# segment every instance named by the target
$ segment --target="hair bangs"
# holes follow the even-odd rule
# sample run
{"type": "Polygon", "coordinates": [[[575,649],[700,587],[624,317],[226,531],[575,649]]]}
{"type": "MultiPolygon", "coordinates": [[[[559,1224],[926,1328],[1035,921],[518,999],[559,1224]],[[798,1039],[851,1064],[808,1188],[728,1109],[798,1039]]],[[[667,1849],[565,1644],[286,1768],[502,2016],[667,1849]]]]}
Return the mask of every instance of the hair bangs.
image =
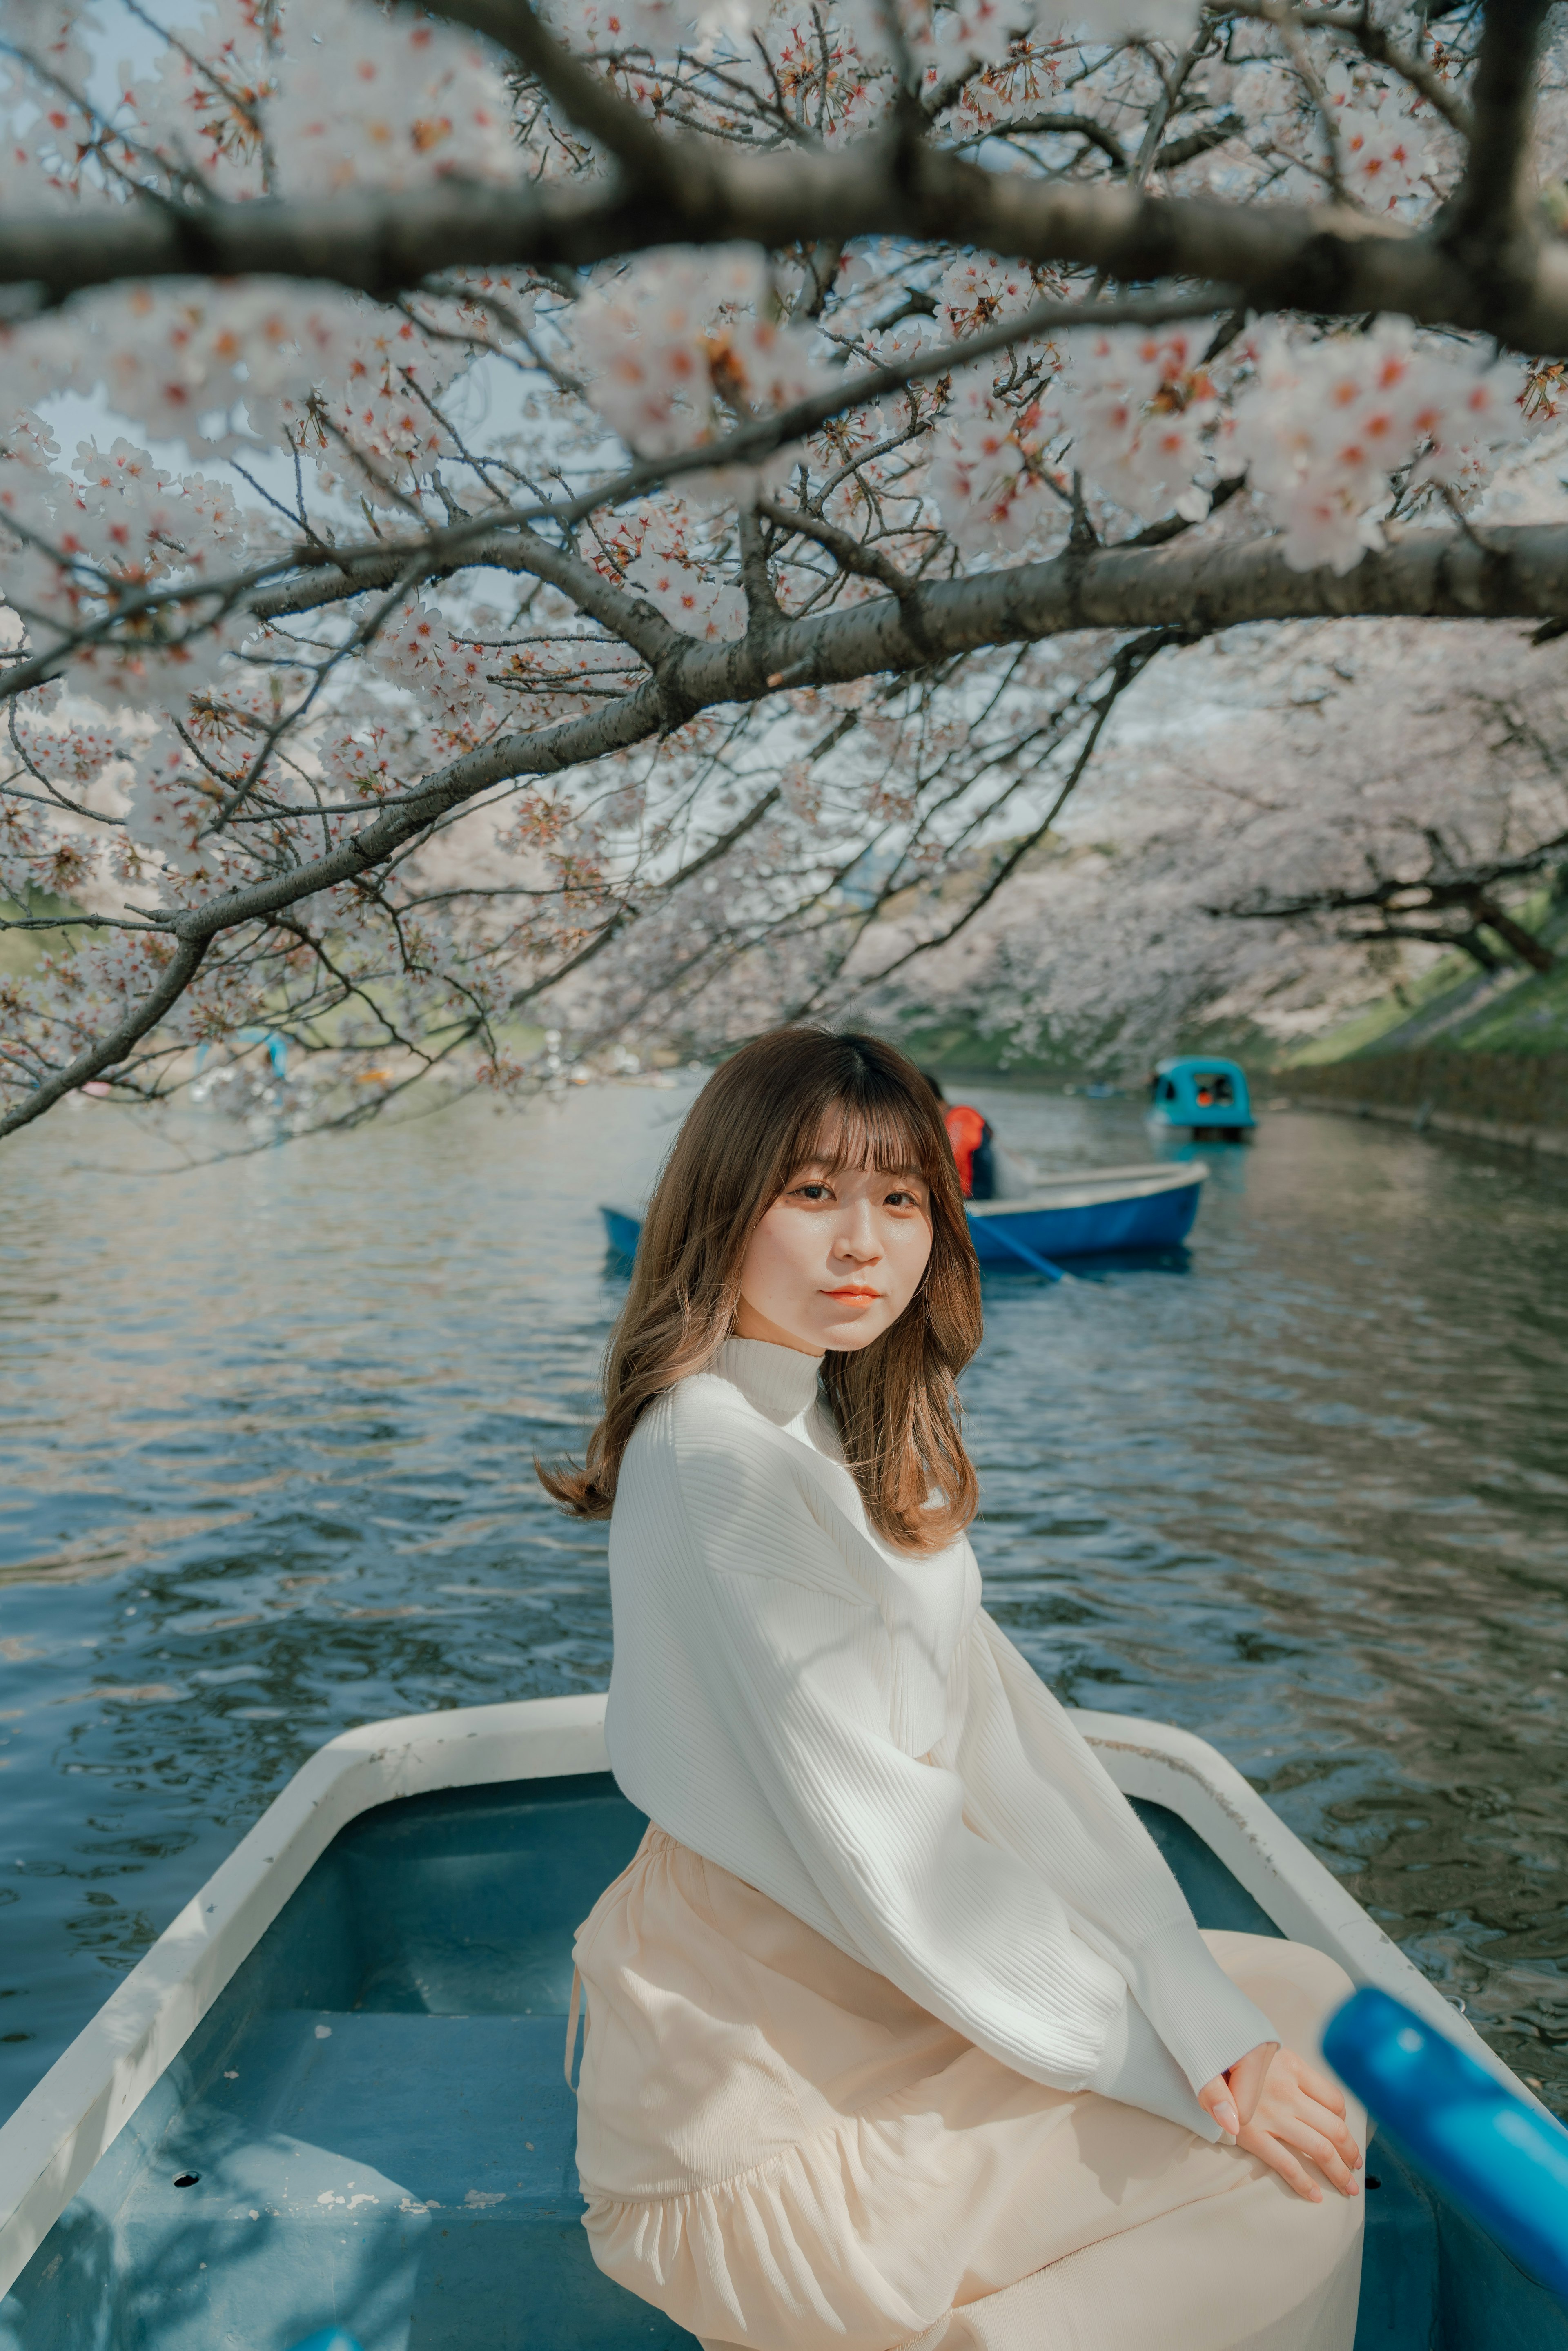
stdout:
{"type": "Polygon", "coordinates": [[[913,1117],[906,1095],[888,1093],[840,1095],[824,1105],[795,1165],[820,1167],[829,1174],[850,1168],[882,1175],[917,1175],[929,1184],[935,1173],[931,1130],[913,1117]]]}

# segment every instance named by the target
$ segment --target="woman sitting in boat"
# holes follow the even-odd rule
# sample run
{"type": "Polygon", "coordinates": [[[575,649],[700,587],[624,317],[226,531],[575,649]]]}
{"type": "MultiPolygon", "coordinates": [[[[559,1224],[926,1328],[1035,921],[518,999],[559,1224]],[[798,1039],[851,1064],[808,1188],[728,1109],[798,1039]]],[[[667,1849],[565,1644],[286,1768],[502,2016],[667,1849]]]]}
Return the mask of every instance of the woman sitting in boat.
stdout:
{"type": "Polygon", "coordinates": [[[939,1080],[928,1071],[921,1073],[942,1109],[942,1117],[957,1168],[963,1197],[988,1201],[996,1196],[996,1168],[993,1128],[977,1108],[966,1102],[948,1105],[939,1080]]]}
{"type": "Polygon", "coordinates": [[[586,1993],[577,2157],[597,2264],[716,2351],[1352,2351],[1360,2279],[1359,2119],[1306,2055],[1349,1983],[1332,1960],[1290,1941],[1200,1930],[1151,1838],[1054,1698],[985,1611],[967,1530],[978,1500],[954,1385],[981,1337],[977,1270],[941,1116],[920,1072],[886,1042],[797,1027],[756,1040],[713,1075],[687,1117],[651,1203],[584,1469],[540,1472],[555,1497],[580,1515],[608,1515],[615,1651],[605,1730],[616,1782],[651,1822],[637,1855],[580,1928],[574,1956],[586,1993]]]}

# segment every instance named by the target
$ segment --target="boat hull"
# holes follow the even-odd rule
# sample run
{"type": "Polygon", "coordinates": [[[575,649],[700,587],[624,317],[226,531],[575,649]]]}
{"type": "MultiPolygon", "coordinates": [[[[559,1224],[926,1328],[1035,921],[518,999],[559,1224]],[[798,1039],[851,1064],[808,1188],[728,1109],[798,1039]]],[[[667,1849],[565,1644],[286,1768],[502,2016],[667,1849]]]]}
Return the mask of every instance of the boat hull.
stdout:
{"type": "MultiPolygon", "coordinates": [[[[562,2071],[574,1927],[632,1853],[644,1823],[604,1771],[601,1696],[411,1718],[348,1734],[316,1756],[0,2135],[0,2345],[12,2351],[205,2351],[230,2342],[276,2351],[331,2323],[382,2351],[690,2351],[690,2338],[595,2271],[580,2221],[573,2101],[562,2071]]],[[[1121,1717],[1079,1714],[1078,1724],[1144,1816],[1205,1926],[1295,1935],[1399,1995],[1473,2052],[1476,2038],[1223,1759],[1187,1733],[1121,1717]]],[[[1358,2351],[1565,2351],[1568,2317],[1470,2225],[1434,2199],[1377,2146],[1358,2351]]]]}
{"type": "Polygon", "coordinates": [[[1181,1181],[1103,1196],[1059,1204],[1047,1198],[1011,1202],[967,1204],[971,1234],[982,1265],[996,1267],[1019,1264],[1019,1252],[1007,1245],[1009,1235],[1039,1256],[1053,1261],[1094,1256],[1160,1251],[1184,1243],[1197,1214],[1205,1170],[1181,1169],[1181,1181]]]}
{"type": "Polygon", "coordinates": [[[1250,1121],[1222,1121],[1182,1122],[1154,1113],[1149,1115],[1146,1123],[1155,1137],[1236,1144],[1251,1141],[1256,1135],[1256,1124],[1250,1121]]]}

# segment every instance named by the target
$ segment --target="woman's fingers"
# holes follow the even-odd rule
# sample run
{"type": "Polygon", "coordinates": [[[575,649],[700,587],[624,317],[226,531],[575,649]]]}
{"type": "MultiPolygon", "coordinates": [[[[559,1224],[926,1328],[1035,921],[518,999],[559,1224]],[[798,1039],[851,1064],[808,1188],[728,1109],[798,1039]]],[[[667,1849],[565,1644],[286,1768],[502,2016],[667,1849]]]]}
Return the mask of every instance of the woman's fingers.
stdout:
{"type": "Polygon", "coordinates": [[[1245,2152],[1256,2157],[1278,2173],[1303,2200],[1318,2203],[1322,2201],[1322,2190],[1287,2147],[1270,2132],[1248,2129],[1243,2132],[1240,2143],[1245,2152]]]}
{"type": "Polygon", "coordinates": [[[1360,2168],[1364,2161],[1363,2151],[1345,2118],[1343,2103],[1333,2105],[1319,2098],[1312,2085],[1313,2077],[1304,2069],[1305,2089],[1294,2104],[1295,2110],[1305,2123],[1324,2136],[1336,2149],[1343,2161],[1354,2168],[1360,2168]]]}
{"type": "Polygon", "coordinates": [[[1297,2151],[1309,2156],[1327,2179],[1342,2194],[1354,2197],[1361,2192],[1355,2171],[1329,2137],[1305,2124],[1293,2120],[1274,2126],[1274,2135],[1297,2151]]]}
{"type": "Polygon", "coordinates": [[[1301,2085],[1315,2100],[1343,2120],[1346,2116],[1347,2111],[1343,2095],[1336,2085],[1302,2060],[1296,2059],[1301,2085]]]}
{"type": "Polygon", "coordinates": [[[1250,2121],[1255,2112],[1271,2064],[1280,2048],[1279,2043],[1267,2042],[1258,2045],[1229,2067],[1226,2076],[1243,2126],[1250,2121]]]}
{"type": "Polygon", "coordinates": [[[1322,2202],[1318,2173],[1347,2199],[1359,2195],[1362,2153],[1348,2126],[1344,2101],[1335,2085],[1290,2050],[1264,2043],[1201,2090],[1200,2101],[1222,2128],[1234,2135],[1240,2149],[1271,2168],[1304,2201],[1322,2202]],[[1303,2156],[1317,2168],[1308,2170],[1303,2156]]]}
{"type": "Polygon", "coordinates": [[[1208,2082],[1197,2093],[1198,2102],[1223,2132],[1234,2138],[1242,2126],[1226,2076],[1220,2075],[1208,2082]]]}

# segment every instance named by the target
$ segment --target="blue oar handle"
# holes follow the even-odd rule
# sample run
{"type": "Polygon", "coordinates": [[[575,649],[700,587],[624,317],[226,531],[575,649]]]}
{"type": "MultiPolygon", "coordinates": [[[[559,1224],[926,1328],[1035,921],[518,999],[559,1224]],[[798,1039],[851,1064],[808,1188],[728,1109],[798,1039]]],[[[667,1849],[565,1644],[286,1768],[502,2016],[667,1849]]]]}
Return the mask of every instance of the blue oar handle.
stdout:
{"type": "Polygon", "coordinates": [[[1054,1282],[1065,1279],[1063,1270],[1032,1249],[1015,1236],[1009,1232],[998,1218],[987,1218],[986,1229],[1029,1266],[1054,1282]]]}
{"type": "Polygon", "coordinates": [[[1447,2189],[1516,2258],[1555,2293],[1568,2300],[1568,2130],[1489,2071],[1402,2002],[1367,1986],[1357,1991],[1331,2019],[1323,2035],[1322,2053],[1333,2068],[1424,2171],[1447,2189]]]}

